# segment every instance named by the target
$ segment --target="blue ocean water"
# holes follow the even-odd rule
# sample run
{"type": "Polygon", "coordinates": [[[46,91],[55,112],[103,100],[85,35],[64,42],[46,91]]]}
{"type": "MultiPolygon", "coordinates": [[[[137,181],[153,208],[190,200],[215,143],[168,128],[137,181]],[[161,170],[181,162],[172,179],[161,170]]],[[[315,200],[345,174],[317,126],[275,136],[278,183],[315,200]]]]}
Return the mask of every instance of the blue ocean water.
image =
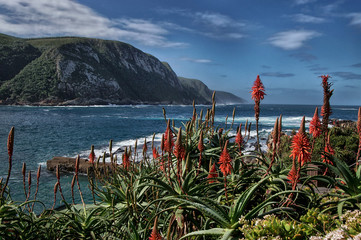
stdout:
{"type": "MultiPolygon", "coordinates": [[[[168,118],[175,120],[175,126],[179,126],[192,118],[193,106],[160,106],[139,105],[129,106],[47,107],[11,106],[0,106],[0,177],[6,178],[8,166],[8,160],[6,144],[10,127],[15,126],[15,140],[12,172],[10,182],[12,198],[16,201],[24,201],[25,197],[22,182],[21,168],[24,161],[27,165],[27,171],[31,171],[33,185],[31,190],[33,195],[35,188],[37,167],[41,165],[42,169],[38,199],[50,207],[53,201],[53,188],[56,181],[55,174],[46,170],[45,162],[55,156],[69,156],[74,157],[78,155],[85,157],[89,155],[90,147],[93,143],[97,156],[108,149],[109,140],[113,139],[113,151],[120,147],[134,144],[137,139],[142,144],[147,137],[147,142],[151,141],[153,133],[156,133],[156,142],[160,142],[161,135],[166,127],[162,109],[164,108],[168,118]]],[[[313,115],[316,106],[308,105],[273,105],[261,104],[260,125],[260,131],[263,138],[267,137],[273,126],[276,118],[281,114],[283,115],[283,130],[297,129],[303,116],[310,120],[313,115]]],[[[232,113],[234,108],[236,109],[235,120],[235,127],[247,120],[254,123],[254,110],[252,104],[226,105],[216,107],[215,125],[224,126],[228,115],[228,128],[232,120],[232,113]]],[[[330,118],[338,119],[357,120],[358,106],[332,106],[333,113],[330,118]]],[[[70,183],[72,178],[72,174],[63,174],[61,181],[62,187],[68,201],[70,202],[70,183]]],[[[87,180],[85,175],[82,179],[82,188],[88,201],[90,201],[90,194],[86,184],[87,180]]],[[[196,106],[198,114],[202,108],[204,112],[212,106],[196,106]]],[[[253,124],[251,135],[255,136],[255,124],[253,124]]]]}

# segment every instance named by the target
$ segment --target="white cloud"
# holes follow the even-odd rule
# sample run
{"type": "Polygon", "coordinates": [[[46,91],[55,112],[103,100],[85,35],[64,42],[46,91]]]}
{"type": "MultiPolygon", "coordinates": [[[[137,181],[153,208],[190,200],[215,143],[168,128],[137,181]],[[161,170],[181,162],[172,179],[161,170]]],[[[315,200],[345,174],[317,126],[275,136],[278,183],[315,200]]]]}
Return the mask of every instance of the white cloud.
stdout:
{"type": "Polygon", "coordinates": [[[290,50],[297,49],[303,46],[305,42],[316,37],[320,36],[321,34],[315,31],[305,30],[292,30],[288,31],[280,32],[268,39],[269,43],[275,46],[286,50],[290,50]]]}
{"type": "Polygon", "coordinates": [[[168,40],[166,36],[169,32],[159,24],[143,19],[110,19],[99,14],[86,6],[71,0],[63,0],[59,1],[53,0],[33,0],[29,1],[19,0],[0,0],[0,28],[0,32],[6,33],[12,35],[28,37],[37,37],[65,35],[91,37],[111,39],[138,43],[149,46],[166,47],[183,47],[187,45],[182,42],[173,42],[168,40]]]}
{"type": "Polygon", "coordinates": [[[184,57],[182,58],[181,59],[181,60],[186,61],[197,63],[202,63],[206,64],[208,63],[212,63],[212,61],[208,59],[197,59],[185,57],[184,57]]]}
{"type": "Polygon", "coordinates": [[[353,25],[361,26],[361,12],[357,12],[359,13],[351,13],[347,15],[347,17],[351,18],[351,20],[350,24],[353,25]]]}
{"type": "Polygon", "coordinates": [[[225,15],[217,13],[202,12],[198,12],[194,15],[197,20],[205,23],[212,26],[224,28],[231,27],[244,27],[245,25],[246,24],[237,21],[225,15]]]}
{"type": "Polygon", "coordinates": [[[292,17],[294,21],[302,23],[323,23],[327,21],[324,18],[316,17],[308,15],[302,14],[296,14],[291,16],[292,17]]]}
{"type": "Polygon", "coordinates": [[[170,15],[178,15],[185,18],[189,19],[192,21],[190,25],[195,24],[195,26],[188,27],[181,26],[171,23],[167,23],[168,27],[169,26],[173,25],[173,29],[187,32],[195,34],[199,34],[211,38],[225,40],[223,39],[237,40],[245,37],[244,30],[248,27],[246,23],[232,18],[226,15],[214,12],[193,12],[190,10],[174,8],[172,9],[158,9],[159,13],[170,15]]]}
{"type": "Polygon", "coordinates": [[[300,5],[306,4],[309,3],[316,1],[314,0],[295,0],[295,4],[300,5]]]}

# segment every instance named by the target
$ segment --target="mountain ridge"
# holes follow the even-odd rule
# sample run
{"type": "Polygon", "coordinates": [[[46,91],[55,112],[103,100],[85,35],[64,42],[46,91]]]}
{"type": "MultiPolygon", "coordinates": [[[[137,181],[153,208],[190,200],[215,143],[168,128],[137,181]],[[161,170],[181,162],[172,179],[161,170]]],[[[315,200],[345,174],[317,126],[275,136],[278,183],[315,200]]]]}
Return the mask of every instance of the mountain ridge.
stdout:
{"type": "MultiPolygon", "coordinates": [[[[193,81],[187,81],[177,76],[168,63],[162,62],[155,57],[136,48],[129,44],[117,41],[88,38],[70,37],[38,38],[23,39],[0,34],[0,68],[7,70],[0,72],[0,104],[41,105],[67,105],[142,104],[191,104],[194,100],[199,104],[210,104],[211,91],[206,85],[193,81]]],[[[233,95],[241,104],[244,100],[233,95]]],[[[222,103],[222,98],[218,99],[222,103]]]]}

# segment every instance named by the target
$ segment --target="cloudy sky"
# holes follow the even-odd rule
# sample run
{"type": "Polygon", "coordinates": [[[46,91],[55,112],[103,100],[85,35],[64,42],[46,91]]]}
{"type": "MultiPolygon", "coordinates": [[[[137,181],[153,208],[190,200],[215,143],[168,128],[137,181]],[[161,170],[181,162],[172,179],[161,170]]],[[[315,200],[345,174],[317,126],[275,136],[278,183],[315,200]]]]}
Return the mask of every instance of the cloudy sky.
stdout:
{"type": "Polygon", "coordinates": [[[329,74],[335,90],[332,99],[332,104],[344,104],[361,105],[361,0],[234,0],[187,0],[181,1],[159,0],[100,0],[0,0],[0,32],[20,37],[73,36],[81,36],[124,41],[169,63],[178,76],[200,79],[212,89],[229,91],[251,102],[249,91],[258,73],[265,86],[267,94],[263,103],[281,103],[322,104],[321,75],[329,74]]]}

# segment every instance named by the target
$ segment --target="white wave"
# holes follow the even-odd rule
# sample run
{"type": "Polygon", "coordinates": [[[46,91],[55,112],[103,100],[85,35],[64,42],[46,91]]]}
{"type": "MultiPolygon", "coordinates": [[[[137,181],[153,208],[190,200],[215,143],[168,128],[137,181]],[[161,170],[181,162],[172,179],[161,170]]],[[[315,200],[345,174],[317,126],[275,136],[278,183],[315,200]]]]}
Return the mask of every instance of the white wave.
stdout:
{"type": "MultiPolygon", "coordinates": [[[[135,144],[137,141],[137,155],[141,155],[143,151],[144,139],[146,139],[148,152],[147,150],[148,155],[152,153],[151,144],[153,136],[154,135],[150,135],[148,136],[141,137],[138,139],[129,139],[117,142],[113,142],[112,147],[112,151],[116,156],[117,154],[118,163],[121,163],[121,158],[125,147],[130,148],[131,148],[133,152],[135,148],[135,144]]],[[[109,153],[109,146],[103,146],[100,148],[96,148],[95,146],[94,152],[97,159],[100,155],[102,157],[105,153],[109,153]]],[[[162,137],[162,133],[156,133],[154,139],[154,145],[155,147],[160,146],[162,137]]],[[[80,152],[79,153],[80,157],[87,158],[89,158],[88,157],[90,153],[90,147],[88,150],[84,150],[80,152]]],[[[109,157],[106,157],[106,162],[110,162],[110,161],[109,157]]]]}
{"type": "MultiPolygon", "coordinates": [[[[299,127],[300,124],[303,117],[304,116],[292,116],[288,117],[283,115],[282,120],[282,126],[287,127],[299,127]]],[[[260,125],[273,127],[276,120],[279,116],[270,116],[268,117],[260,117],[259,122],[260,125]]],[[[235,117],[234,121],[237,126],[240,122],[241,123],[245,124],[248,119],[248,123],[252,123],[252,127],[253,125],[254,127],[256,122],[253,116],[249,117],[250,116],[247,116],[243,117],[235,117]]],[[[305,118],[306,122],[311,120],[313,118],[307,117],[305,118]]],[[[220,117],[219,117],[214,119],[218,121],[218,122],[222,122],[220,117]]],[[[232,122],[232,118],[228,118],[227,124],[228,122],[228,124],[232,122]]],[[[225,121],[225,117],[223,121],[224,123],[225,121]]]]}
{"type": "Polygon", "coordinates": [[[348,111],[358,111],[358,109],[356,108],[334,108],[335,110],[348,111]]]}

